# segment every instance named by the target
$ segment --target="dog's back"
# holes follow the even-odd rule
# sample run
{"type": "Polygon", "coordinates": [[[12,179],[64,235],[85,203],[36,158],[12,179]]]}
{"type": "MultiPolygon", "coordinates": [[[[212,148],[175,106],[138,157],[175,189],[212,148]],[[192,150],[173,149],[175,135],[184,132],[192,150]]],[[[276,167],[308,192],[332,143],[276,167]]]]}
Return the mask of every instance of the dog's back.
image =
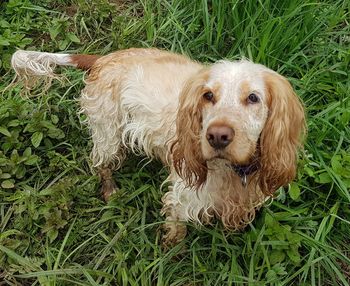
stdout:
{"type": "Polygon", "coordinates": [[[103,56],[96,55],[62,54],[19,50],[12,56],[12,66],[19,79],[23,80],[26,86],[30,87],[36,78],[54,79],[59,77],[54,72],[55,66],[69,66],[88,71],[85,88],[83,89],[80,101],[82,112],[86,114],[94,145],[92,152],[92,160],[95,167],[115,161],[117,166],[121,164],[124,156],[124,149],[129,148],[134,152],[159,157],[165,164],[170,142],[175,132],[175,119],[179,95],[186,82],[194,74],[200,70],[203,66],[185,56],[155,49],[133,48],[119,51],[103,56]]]}

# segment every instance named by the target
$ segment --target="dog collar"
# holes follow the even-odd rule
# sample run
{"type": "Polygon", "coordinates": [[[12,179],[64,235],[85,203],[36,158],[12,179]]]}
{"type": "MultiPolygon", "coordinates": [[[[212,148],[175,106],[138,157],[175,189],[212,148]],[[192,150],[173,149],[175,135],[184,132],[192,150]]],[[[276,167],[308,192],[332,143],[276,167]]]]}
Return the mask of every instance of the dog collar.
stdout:
{"type": "Polygon", "coordinates": [[[232,163],[231,167],[234,172],[241,178],[241,182],[244,187],[247,185],[247,176],[248,176],[254,173],[258,170],[258,164],[244,165],[233,165],[232,163]]]}

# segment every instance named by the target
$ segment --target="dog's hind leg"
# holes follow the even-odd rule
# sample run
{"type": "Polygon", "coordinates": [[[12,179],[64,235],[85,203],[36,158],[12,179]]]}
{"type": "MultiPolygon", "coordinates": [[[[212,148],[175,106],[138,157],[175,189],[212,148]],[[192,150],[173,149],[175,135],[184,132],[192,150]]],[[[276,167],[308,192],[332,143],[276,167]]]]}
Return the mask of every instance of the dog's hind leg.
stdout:
{"type": "Polygon", "coordinates": [[[113,169],[107,166],[105,168],[101,167],[98,171],[101,181],[102,187],[101,185],[101,190],[102,196],[105,201],[108,201],[111,195],[117,192],[118,190],[117,186],[112,176],[113,174],[113,169]]]}
{"type": "Polygon", "coordinates": [[[107,83],[101,80],[87,80],[87,84],[82,93],[80,101],[81,105],[81,110],[87,117],[86,121],[91,131],[91,135],[93,143],[93,147],[91,153],[91,158],[94,170],[96,169],[100,177],[102,186],[101,188],[103,199],[108,200],[110,196],[118,190],[115,182],[112,176],[113,172],[121,167],[125,157],[125,149],[122,142],[122,132],[125,119],[121,115],[119,103],[119,83],[115,81],[107,83]]]}
{"type": "Polygon", "coordinates": [[[93,168],[97,170],[101,178],[103,195],[106,200],[117,189],[112,177],[112,170],[120,167],[124,158],[124,154],[121,139],[121,131],[127,118],[120,116],[121,113],[119,107],[121,83],[125,74],[125,68],[121,65],[117,65],[118,61],[115,53],[108,57],[104,57],[96,55],[79,55],[61,54],[18,50],[12,57],[11,64],[16,73],[17,77],[22,80],[28,89],[39,76],[50,80],[57,77],[54,73],[55,66],[72,66],[89,72],[88,78],[80,100],[81,106],[81,112],[87,116],[86,121],[90,127],[93,144],[93,148],[91,154],[93,168]]]}

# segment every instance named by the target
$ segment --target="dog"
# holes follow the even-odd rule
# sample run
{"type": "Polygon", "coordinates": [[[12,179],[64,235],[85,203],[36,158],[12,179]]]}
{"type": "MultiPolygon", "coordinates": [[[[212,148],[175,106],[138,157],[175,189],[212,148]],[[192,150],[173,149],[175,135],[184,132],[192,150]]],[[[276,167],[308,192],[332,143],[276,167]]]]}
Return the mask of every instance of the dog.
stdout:
{"type": "Polygon", "coordinates": [[[296,175],[297,155],[305,134],[305,114],[303,105],[286,78],[266,67],[246,60],[232,61],[222,60],[208,66],[192,60],[186,56],[156,49],[132,48],[115,52],[104,56],[60,54],[18,50],[12,57],[12,66],[18,78],[24,80],[26,87],[37,77],[55,78],[54,70],[55,66],[70,66],[87,71],[86,87],[82,90],[80,101],[81,111],[86,115],[93,143],[91,155],[92,163],[101,177],[103,197],[107,200],[117,189],[111,172],[120,168],[129,151],[160,159],[169,170],[170,174],[166,181],[170,183],[169,190],[162,197],[163,207],[161,211],[165,216],[164,244],[169,245],[180,242],[186,236],[186,222],[209,223],[216,216],[228,230],[241,230],[255,218],[255,213],[276,190],[292,181],[296,175]]]}

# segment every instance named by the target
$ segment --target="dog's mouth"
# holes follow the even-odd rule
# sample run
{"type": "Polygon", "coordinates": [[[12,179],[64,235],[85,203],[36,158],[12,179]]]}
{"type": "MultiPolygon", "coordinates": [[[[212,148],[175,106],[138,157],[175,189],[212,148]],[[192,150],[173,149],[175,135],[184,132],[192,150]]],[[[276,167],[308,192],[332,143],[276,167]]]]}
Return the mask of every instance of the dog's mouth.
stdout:
{"type": "Polygon", "coordinates": [[[209,161],[217,159],[220,159],[229,160],[226,155],[222,152],[220,152],[220,151],[216,153],[214,157],[213,155],[213,157],[209,159],[209,161]]]}
{"type": "Polygon", "coordinates": [[[238,161],[234,159],[226,153],[221,151],[217,151],[215,155],[208,160],[208,161],[221,160],[225,160],[226,165],[234,172],[240,177],[242,185],[244,188],[247,184],[247,177],[254,174],[259,170],[260,166],[258,157],[256,154],[246,160],[242,161],[238,161]]]}
{"type": "Polygon", "coordinates": [[[254,158],[250,158],[248,157],[240,160],[234,157],[233,155],[221,150],[216,150],[214,154],[209,158],[208,157],[207,161],[210,161],[218,159],[226,160],[231,165],[250,165],[254,160],[254,158]]]}

